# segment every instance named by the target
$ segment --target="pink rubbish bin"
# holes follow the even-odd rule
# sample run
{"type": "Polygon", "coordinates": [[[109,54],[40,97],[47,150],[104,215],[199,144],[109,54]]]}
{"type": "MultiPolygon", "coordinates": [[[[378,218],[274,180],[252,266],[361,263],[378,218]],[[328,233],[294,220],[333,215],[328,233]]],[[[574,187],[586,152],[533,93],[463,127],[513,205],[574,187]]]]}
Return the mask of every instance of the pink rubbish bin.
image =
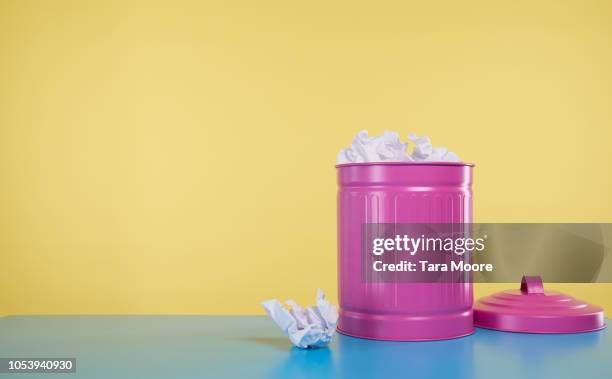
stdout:
{"type": "Polygon", "coordinates": [[[464,224],[472,222],[472,164],[439,162],[410,163],[361,163],[337,165],[338,193],[338,275],[340,316],[338,323],[338,332],[352,336],[383,340],[413,341],[446,339],[470,335],[473,331],[473,287],[470,282],[426,283],[387,282],[379,283],[364,281],[362,277],[362,225],[382,223],[399,224],[419,223],[436,224],[464,224]]]}

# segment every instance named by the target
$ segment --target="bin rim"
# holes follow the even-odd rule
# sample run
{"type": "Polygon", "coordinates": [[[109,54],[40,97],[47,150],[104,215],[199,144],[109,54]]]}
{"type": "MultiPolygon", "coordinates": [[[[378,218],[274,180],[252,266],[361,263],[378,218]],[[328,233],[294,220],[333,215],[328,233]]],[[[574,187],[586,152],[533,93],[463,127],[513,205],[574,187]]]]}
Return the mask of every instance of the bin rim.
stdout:
{"type": "Polygon", "coordinates": [[[473,167],[476,165],[473,163],[459,162],[447,162],[425,161],[409,161],[407,162],[370,162],[352,163],[336,164],[335,167],[338,168],[354,166],[372,166],[376,165],[399,166],[462,166],[473,167]]]}

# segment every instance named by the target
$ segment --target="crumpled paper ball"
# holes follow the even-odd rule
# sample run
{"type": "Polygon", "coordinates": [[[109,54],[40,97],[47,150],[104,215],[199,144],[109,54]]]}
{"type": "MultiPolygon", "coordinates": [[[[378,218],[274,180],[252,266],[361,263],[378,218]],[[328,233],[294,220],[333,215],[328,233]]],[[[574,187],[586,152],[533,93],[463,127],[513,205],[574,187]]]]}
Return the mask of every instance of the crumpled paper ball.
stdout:
{"type": "Polygon", "coordinates": [[[281,302],[276,299],[268,300],[261,303],[268,314],[290,340],[292,344],[299,348],[317,348],[326,346],[330,341],[335,332],[338,315],[336,308],[327,301],[322,290],[318,288],[317,295],[317,302],[316,306],[309,306],[304,309],[292,300],[288,300],[284,303],[289,306],[289,310],[285,308],[281,302]]]}

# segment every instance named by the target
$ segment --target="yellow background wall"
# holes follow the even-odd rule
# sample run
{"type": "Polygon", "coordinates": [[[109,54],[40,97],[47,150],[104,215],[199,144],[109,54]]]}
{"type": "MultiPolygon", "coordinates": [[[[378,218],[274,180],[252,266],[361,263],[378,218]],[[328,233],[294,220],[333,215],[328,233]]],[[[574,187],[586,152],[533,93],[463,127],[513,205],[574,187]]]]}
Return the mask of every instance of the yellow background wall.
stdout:
{"type": "MultiPolygon", "coordinates": [[[[304,1],[0,1],[0,314],[101,313],[261,313],[258,301],[274,296],[312,303],[318,285],[336,299],[335,157],[361,128],[377,134],[387,129],[431,135],[435,144],[444,144],[475,164],[475,211],[477,222],[612,222],[612,159],[609,147],[612,134],[612,5],[609,1],[304,1]]],[[[612,285],[574,285],[556,287],[612,309],[612,285]]],[[[509,285],[478,285],[478,296],[509,285]]]]}

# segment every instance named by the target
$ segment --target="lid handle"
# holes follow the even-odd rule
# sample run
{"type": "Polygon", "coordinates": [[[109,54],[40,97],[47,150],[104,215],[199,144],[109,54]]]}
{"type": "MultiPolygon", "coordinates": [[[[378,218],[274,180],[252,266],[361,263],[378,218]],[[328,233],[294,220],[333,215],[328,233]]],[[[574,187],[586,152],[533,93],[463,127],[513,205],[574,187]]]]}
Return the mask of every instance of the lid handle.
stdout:
{"type": "Polygon", "coordinates": [[[530,294],[544,294],[544,288],[542,280],[540,276],[529,276],[523,275],[520,288],[523,293],[530,294]]]}

